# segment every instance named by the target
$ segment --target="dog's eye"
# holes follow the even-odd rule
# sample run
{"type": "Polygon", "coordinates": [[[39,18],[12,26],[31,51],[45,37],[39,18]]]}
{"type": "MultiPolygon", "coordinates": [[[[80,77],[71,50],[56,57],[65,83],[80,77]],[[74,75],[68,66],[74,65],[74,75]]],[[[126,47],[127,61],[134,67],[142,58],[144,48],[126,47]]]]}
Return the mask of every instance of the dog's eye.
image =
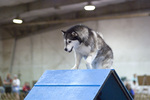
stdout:
{"type": "Polygon", "coordinates": [[[68,41],[68,43],[71,43],[71,41],[68,41]]]}

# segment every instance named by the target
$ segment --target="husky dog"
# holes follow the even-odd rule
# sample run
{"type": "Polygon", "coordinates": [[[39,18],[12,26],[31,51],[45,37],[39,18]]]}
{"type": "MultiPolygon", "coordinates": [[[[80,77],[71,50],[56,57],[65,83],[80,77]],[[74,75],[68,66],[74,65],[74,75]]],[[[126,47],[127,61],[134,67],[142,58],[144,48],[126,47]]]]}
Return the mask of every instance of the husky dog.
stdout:
{"type": "Polygon", "coordinates": [[[84,58],[86,62],[86,65],[87,69],[94,69],[107,68],[111,68],[113,63],[113,53],[111,49],[105,42],[101,36],[96,32],[86,26],[82,25],[76,25],[70,28],[66,31],[62,31],[64,38],[65,47],[64,48],[65,51],[70,52],[73,50],[74,50],[75,54],[75,64],[73,68],[71,69],[79,69],[80,62],[82,58],[84,58]]]}

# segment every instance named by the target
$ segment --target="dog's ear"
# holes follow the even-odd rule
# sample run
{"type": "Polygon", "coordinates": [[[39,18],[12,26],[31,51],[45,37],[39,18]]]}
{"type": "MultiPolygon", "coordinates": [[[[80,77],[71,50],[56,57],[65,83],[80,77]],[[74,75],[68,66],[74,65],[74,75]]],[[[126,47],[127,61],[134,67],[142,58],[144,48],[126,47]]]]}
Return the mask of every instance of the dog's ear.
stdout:
{"type": "Polygon", "coordinates": [[[61,31],[63,35],[66,33],[66,32],[62,30],[61,31]]]}
{"type": "Polygon", "coordinates": [[[75,32],[70,33],[73,34],[71,35],[75,37],[79,35],[75,32]]]}

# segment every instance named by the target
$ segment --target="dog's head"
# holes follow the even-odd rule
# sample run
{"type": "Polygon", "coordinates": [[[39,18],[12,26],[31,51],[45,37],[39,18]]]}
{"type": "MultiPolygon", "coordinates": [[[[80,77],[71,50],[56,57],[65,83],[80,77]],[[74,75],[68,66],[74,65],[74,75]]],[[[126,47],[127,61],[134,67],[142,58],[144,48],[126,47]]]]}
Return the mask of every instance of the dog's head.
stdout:
{"type": "Polygon", "coordinates": [[[78,34],[78,33],[72,30],[73,31],[68,30],[70,31],[63,31],[62,29],[62,33],[64,37],[64,45],[65,43],[64,49],[65,51],[70,52],[74,49],[72,48],[77,48],[81,43],[81,39],[78,34]]]}

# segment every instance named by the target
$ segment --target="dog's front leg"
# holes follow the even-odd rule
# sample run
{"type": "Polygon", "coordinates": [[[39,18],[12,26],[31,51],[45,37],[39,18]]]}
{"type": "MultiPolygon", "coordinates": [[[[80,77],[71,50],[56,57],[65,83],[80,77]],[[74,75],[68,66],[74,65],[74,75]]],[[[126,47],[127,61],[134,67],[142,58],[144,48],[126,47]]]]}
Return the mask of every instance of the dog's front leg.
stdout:
{"type": "Polygon", "coordinates": [[[79,69],[80,62],[82,58],[82,57],[79,53],[75,52],[75,64],[73,68],[71,69],[79,69]]]}
{"type": "Polygon", "coordinates": [[[95,52],[91,52],[86,59],[86,65],[87,69],[92,69],[93,67],[92,68],[92,63],[95,58],[97,54],[96,50],[95,52]]]}
{"type": "Polygon", "coordinates": [[[87,69],[92,69],[92,65],[93,57],[92,56],[88,56],[86,60],[86,65],[87,69]]]}

